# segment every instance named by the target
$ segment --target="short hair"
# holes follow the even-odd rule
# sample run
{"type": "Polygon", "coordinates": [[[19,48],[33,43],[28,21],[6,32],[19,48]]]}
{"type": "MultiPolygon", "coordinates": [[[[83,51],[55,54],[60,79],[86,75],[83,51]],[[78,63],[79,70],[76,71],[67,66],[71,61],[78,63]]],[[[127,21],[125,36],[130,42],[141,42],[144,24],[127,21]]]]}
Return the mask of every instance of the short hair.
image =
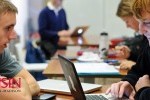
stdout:
{"type": "Polygon", "coordinates": [[[133,0],[121,0],[118,6],[117,13],[115,14],[119,17],[132,16],[133,16],[132,8],[131,7],[133,0]]]}
{"type": "Polygon", "coordinates": [[[9,12],[14,13],[18,13],[18,11],[14,4],[13,5],[10,1],[6,0],[0,0],[0,15],[7,13],[11,13],[9,12]]]}
{"type": "Polygon", "coordinates": [[[150,13],[150,0],[134,0],[132,7],[133,12],[138,19],[142,19],[142,12],[145,11],[149,13],[150,13]]]}

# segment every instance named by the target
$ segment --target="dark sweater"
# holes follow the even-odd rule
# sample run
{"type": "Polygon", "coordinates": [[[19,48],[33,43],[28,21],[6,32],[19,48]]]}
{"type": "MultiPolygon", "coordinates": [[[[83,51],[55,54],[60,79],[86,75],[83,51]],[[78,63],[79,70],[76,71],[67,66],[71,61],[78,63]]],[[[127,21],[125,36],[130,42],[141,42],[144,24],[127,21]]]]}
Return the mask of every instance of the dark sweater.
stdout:
{"type": "MultiPolygon", "coordinates": [[[[128,81],[134,88],[135,86],[135,85],[139,78],[142,77],[142,76],[148,74],[146,75],[150,75],[150,48],[149,43],[146,37],[144,36],[143,35],[143,40],[141,46],[141,50],[139,54],[139,56],[137,60],[136,65],[134,65],[130,71],[128,73],[122,80],[124,81],[128,81]]],[[[150,89],[150,88],[146,88],[145,88],[137,92],[138,95],[136,95],[136,100],[150,100],[148,99],[139,99],[144,96],[148,98],[150,98],[150,95],[147,94],[150,94],[150,93],[142,93],[145,92],[150,91],[149,89],[150,89]],[[149,90],[144,90],[147,89],[149,90]]]]}
{"type": "Polygon", "coordinates": [[[51,43],[57,48],[58,44],[59,37],[58,35],[58,31],[64,30],[68,30],[69,28],[68,23],[67,25],[66,15],[64,9],[61,9],[58,14],[58,16],[56,16],[53,10],[51,10],[47,7],[45,7],[41,12],[39,16],[38,25],[39,23],[39,32],[41,36],[41,40],[43,41],[47,41],[51,43]]]}
{"type": "Polygon", "coordinates": [[[137,92],[135,96],[135,100],[150,100],[150,87],[144,87],[142,88],[137,92]]]}
{"type": "Polygon", "coordinates": [[[132,61],[136,62],[139,55],[141,48],[140,50],[143,38],[143,36],[141,35],[137,35],[137,36],[130,38],[125,39],[124,42],[119,43],[122,45],[125,45],[129,47],[131,51],[130,54],[129,58],[128,59],[128,60],[132,60],[132,61]]]}

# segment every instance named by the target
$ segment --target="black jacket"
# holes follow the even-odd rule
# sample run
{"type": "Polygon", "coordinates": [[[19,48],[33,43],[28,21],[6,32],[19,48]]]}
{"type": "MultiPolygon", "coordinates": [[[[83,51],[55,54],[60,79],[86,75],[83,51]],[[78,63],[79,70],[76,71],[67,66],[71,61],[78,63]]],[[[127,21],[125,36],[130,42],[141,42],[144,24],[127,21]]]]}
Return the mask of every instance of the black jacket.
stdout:
{"type": "Polygon", "coordinates": [[[142,42],[143,38],[143,35],[138,35],[132,38],[129,38],[125,39],[123,43],[120,43],[127,46],[131,49],[129,50],[131,50],[130,55],[128,59],[128,60],[132,60],[132,61],[136,62],[139,55],[142,42]]]}
{"type": "MultiPolygon", "coordinates": [[[[150,48],[149,43],[146,37],[144,36],[143,35],[142,45],[141,43],[141,48],[138,59],[137,60],[136,65],[134,65],[130,71],[128,73],[122,80],[124,81],[128,81],[134,88],[135,86],[135,85],[139,78],[142,77],[142,76],[148,74],[146,75],[150,75],[150,48]]],[[[149,92],[150,90],[150,88],[145,88],[147,87],[140,89],[137,93],[135,98],[137,99],[135,100],[150,100],[150,99],[146,99],[149,98],[150,98],[150,95],[147,95],[150,94],[150,92],[148,94],[148,90],[149,92]],[[144,99],[139,99],[142,98],[144,99]]]]}
{"type": "Polygon", "coordinates": [[[142,88],[137,92],[135,96],[135,100],[150,100],[150,87],[145,87],[143,88],[142,88]]]}

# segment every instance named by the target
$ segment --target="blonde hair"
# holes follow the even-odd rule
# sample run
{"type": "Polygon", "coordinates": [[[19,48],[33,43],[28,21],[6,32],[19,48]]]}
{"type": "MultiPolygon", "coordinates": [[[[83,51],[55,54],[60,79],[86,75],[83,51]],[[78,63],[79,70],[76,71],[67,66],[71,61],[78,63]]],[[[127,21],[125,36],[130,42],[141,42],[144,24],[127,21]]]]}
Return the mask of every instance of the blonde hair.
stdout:
{"type": "Polygon", "coordinates": [[[18,10],[17,9],[10,1],[6,0],[0,0],[0,15],[11,12],[12,13],[18,13],[18,10]]]}
{"type": "Polygon", "coordinates": [[[134,2],[132,6],[132,9],[135,15],[138,19],[142,19],[142,12],[145,11],[149,13],[150,13],[150,0],[134,0],[134,2]]]}
{"type": "Polygon", "coordinates": [[[118,7],[116,15],[119,17],[132,16],[133,16],[132,8],[131,7],[133,0],[121,0],[118,7]]]}

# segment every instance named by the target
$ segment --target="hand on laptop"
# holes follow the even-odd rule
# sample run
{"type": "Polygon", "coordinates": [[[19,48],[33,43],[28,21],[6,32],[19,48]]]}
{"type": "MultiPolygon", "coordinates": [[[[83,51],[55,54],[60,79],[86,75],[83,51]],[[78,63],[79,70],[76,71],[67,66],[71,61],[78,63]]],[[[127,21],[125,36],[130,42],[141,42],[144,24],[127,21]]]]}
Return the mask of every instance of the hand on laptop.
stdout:
{"type": "Polygon", "coordinates": [[[63,37],[67,37],[71,35],[71,34],[70,30],[63,30],[58,32],[58,36],[63,37]]]}
{"type": "Polygon", "coordinates": [[[150,80],[148,75],[144,75],[143,77],[139,78],[139,80],[137,82],[135,88],[136,86],[136,91],[137,91],[142,88],[145,87],[150,87],[150,80]]]}
{"type": "Polygon", "coordinates": [[[110,93],[117,98],[122,98],[124,94],[125,95],[128,96],[130,100],[134,100],[134,97],[135,93],[134,89],[129,82],[125,81],[120,81],[120,82],[112,84],[110,88],[106,91],[106,94],[109,94],[110,93]]]}

